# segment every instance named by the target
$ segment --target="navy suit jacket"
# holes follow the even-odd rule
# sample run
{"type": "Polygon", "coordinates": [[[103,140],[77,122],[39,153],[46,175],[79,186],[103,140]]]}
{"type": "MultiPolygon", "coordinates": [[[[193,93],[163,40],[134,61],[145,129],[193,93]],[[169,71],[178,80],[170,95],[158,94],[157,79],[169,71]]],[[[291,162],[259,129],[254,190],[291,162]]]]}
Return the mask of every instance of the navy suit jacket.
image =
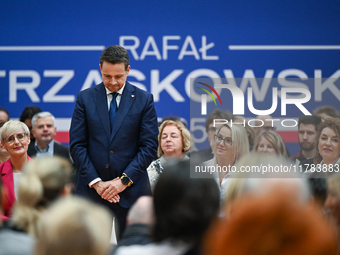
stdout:
{"type": "Polygon", "coordinates": [[[71,123],[70,134],[70,153],[79,172],[78,181],[76,192],[100,203],[104,201],[97,193],[95,189],[88,186],[90,182],[99,177],[104,181],[112,180],[117,177],[121,177],[123,172],[127,174],[132,180],[135,183],[120,193],[120,205],[125,208],[129,208],[136,201],[139,196],[151,194],[150,186],[146,169],[152,161],[156,154],[158,144],[157,139],[158,132],[156,111],[154,107],[153,96],[149,93],[138,88],[126,81],[125,86],[117,112],[112,132],[110,130],[110,126],[106,91],[103,83],[85,90],[79,92],[76,103],[71,123]]]}

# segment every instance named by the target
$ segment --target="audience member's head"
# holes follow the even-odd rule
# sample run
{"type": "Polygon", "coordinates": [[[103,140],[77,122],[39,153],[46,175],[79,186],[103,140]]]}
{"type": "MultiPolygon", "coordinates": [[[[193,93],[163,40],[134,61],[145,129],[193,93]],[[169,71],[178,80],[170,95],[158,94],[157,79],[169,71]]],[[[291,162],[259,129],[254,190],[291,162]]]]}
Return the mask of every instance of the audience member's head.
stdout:
{"type": "Polygon", "coordinates": [[[325,204],[327,197],[328,193],[327,180],[324,178],[308,178],[308,183],[311,191],[312,199],[315,205],[319,207],[319,208],[323,208],[325,204]]]}
{"type": "Polygon", "coordinates": [[[318,165],[321,161],[325,164],[335,164],[339,160],[340,156],[340,119],[328,118],[323,122],[319,125],[316,136],[315,143],[315,149],[317,150],[316,154],[314,158],[314,163],[318,165]]]}
{"type": "Polygon", "coordinates": [[[42,112],[42,111],[39,107],[35,106],[27,106],[23,111],[20,117],[20,121],[25,123],[28,127],[31,133],[31,137],[30,135],[31,140],[34,140],[34,137],[31,131],[32,129],[32,125],[31,121],[33,117],[36,113],[42,112]]]}
{"type": "Polygon", "coordinates": [[[219,219],[212,225],[205,241],[205,248],[206,254],[222,255],[227,253],[240,255],[257,254],[261,255],[268,254],[284,255],[287,254],[293,255],[308,254],[314,255],[333,254],[337,254],[336,234],[334,230],[322,216],[313,207],[300,203],[292,198],[286,189],[275,188],[261,196],[257,196],[249,195],[241,198],[235,202],[232,215],[227,219],[219,219]]]}
{"type": "Polygon", "coordinates": [[[168,120],[171,120],[175,122],[177,121],[181,122],[187,129],[188,124],[187,126],[187,122],[184,118],[177,116],[170,116],[166,117],[163,117],[161,123],[160,121],[158,126],[161,126],[163,123],[164,122],[168,120]]]}
{"type": "Polygon", "coordinates": [[[259,152],[278,155],[287,157],[287,152],[285,144],[282,138],[279,134],[274,131],[264,131],[257,135],[257,136],[255,140],[254,147],[254,151],[259,152]]]}
{"type": "Polygon", "coordinates": [[[304,178],[300,178],[300,174],[291,170],[291,164],[286,158],[281,156],[262,153],[253,152],[242,157],[235,165],[236,172],[230,180],[230,182],[225,194],[224,201],[229,216],[234,207],[233,204],[240,198],[246,195],[251,194],[255,196],[261,196],[264,194],[269,193],[279,187],[286,190],[291,199],[307,204],[310,202],[310,191],[307,182],[304,178]]]}
{"type": "Polygon", "coordinates": [[[241,158],[245,154],[249,153],[249,144],[245,128],[241,125],[231,125],[227,123],[222,125],[218,130],[215,136],[215,154],[216,162],[221,165],[221,158],[224,161],[229,161],[229,164],[232,165],[241,158]]]}
{"type": "Polygon", "coordinates": [[[256,135],[254,128],[250,126],[249,125],[245,118],[241,116],[234,116],[233,119],[233,123],[244,123],[244,126],[247,133],[249,144],[250,148],[252,148],[254,144],[254,142],[256,135]]]}
{"type": "Polygon", "coordinates": [[[275,130],[274,122],[272,116],[268,115],[258,115],[256,118],[255,124],[253,128],[254,128],[256,135],[256,136],[262,132],[263,131],[268,131],[275,130]]]}
{"type": "Polygon", "coordinates": [[[112,217],[108,210],[101,206],[81,198],[73,197],[69,197],[58,201],[47,210],[43,214],[40,222],[36,247],[36,255],[48,255],[52,254],[57,255],[108,255],[110,248],[110,238],[112,223],[112,217]]]}
{"type": "Polygon", "coordinates": [[[158,156],[163,156],[166,158],[172,158],[183,159],[185,155],[190,149],[190,133],[186,127],[184,126],[182,122],[178,121],[167,120],[163,122],[159,128],[158,143],[158,156]]]}
{"type": "Polygon", "coordinates": [[[208,138],[209,143],[212,150],[214,151],[214,135],[215,135],[217,130],[223,125],[221,124],[214,124],[214,121],[215,119],[231,121],[232,115],[230,112],[223,112],[222,110],[218,109],[214,109],[208,116],[207,120],[206,121],[206,131],[208,138]]]}
{"type": "Polygon", "coordinates": [[[313,151],[314,149],[315,142],[316,136],[316,132],[321,122],[322,122],[320,117],[316,115],[303,115],[299,117],[298,126],[298,138],[300,147],[303,152],[306,151],[306,152],[313,151]]]}
{"type": "Polygon", "coordinates": [[[49,112],[40,112],[36,114],[35,114],[31,120],[32,124],[32,132],[37,142],[38,146],[42,149],[44,149],[54,138],[56,134],[55,119],[55,117],[49,112]]]}
{"type": "Polygon", "coordinates": [[[154,222],[153,197],[149,196],[141,196],[133,205],[129,210],[127,217],[127,225],[138,224],[143,224],[151,226],[154,222]]]}
{"type": "Polygon", "coordinates": [[[336,178],[329,178],[327,179],[328,189],[328,195],[325,203],[325,207],[326,209],[334,219],[338,226],[340,225],[340,176],[338,175],[334,177],[336,178]]]}
{"type": "Polygon", "coordinates": [[[26,166],[24,170],[24,173],[19,182],[19,185],[17,201],[13,215],[13,220],[17,226],[34,236],[36,235],[36,228],[41,212],[54,201],[61,196],[70,194],[71,189],[70,180],[72,169],[71,165],[66,159],[57,157],[42,157],[40,158],[36,158],[30,161],[26,166]]]}
{"type": "Polygon", "coordinates": [[[321,106],[316,108],[313,113],[316,115],[317,115],[323,119],[321,120],[324,120],[330,117],[333,118],[340,118],[340,116],[339,111],[334,108],[335,107],[328,105],[324,105],[326,106],[321,106]]]}
{"type": "Polygon", "coordinates": [[[219,206],[219,190],[214,179],[196,178],[190,178],[190,161],[182,161],[175,165],[168,166],[160,177],[155,187],[154,192],[155,223],[153,230],[153,238],[158,243],[166,240],[174,242],[184,242],[193,245],[199,245],[206,230],[217,213],[219,206]]]}
{"type": "Polygon", "coordinates": [[[0,122],[5,122],[9,120],[10,118],[9,111],[8,113],[7,109],[3,108],[0,107],[0,122]]]}

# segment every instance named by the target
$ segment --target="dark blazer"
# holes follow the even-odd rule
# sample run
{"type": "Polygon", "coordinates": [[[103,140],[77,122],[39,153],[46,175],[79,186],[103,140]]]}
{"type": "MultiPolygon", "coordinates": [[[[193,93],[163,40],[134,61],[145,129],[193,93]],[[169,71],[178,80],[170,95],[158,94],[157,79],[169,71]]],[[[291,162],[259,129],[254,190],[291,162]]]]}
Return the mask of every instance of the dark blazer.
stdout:
{"type": "MultiPolygon", "coordinates": [[[[67,159],[70,161],[71,161],[69,149],[69,147],[59,143],[56,141],[54,141],[54,155],[56,155],[67,159]]],[[[31,143],[28,148],[28,150],[27,152],[30,157],[35,157],[37,153],[37,152],[35,148],[35,143],[31,143]]]]}
{"type": "MultiPolygon", "coordinates": [[[[4,215],[8,217],[11,215],[11,210],[16,200],[14,188],[13,172],[13,168],[11,163],[11,159],[8,159],[8,160],[0,164],[0,168],[1,180],[3,184],[5,191],[5,198],[3,207],[4,209],[4,215]]],[[[28,155],[27,157],[27,161],[31,160],[31,159],[28,155]]]]}
{"type": "Polygon", "coordinates": [[[117,113],[112,131],[110,129],[106,90],[103,83],[85,90],[79,92],[76,103],[71,123],[70,134],[70,147],[71,155],[79,172],[78,183],[76,190],[78,194],[83,195],[92,199],[102,204],[103,200],[97,193],[96,190],[88,186],[90,182],[99,177],[104,181],[108,181],[121,176],[124,171],[132,180],[135,183],[120,193],[120,207],[129,208],[136,201],[139,196],[152,194],[151,192],[146,169],[155,156],[158,144],[157,139],[158,132],[156,112],[154,108],[153,96],[149,93],[138,88],[126,81],[120,104],[117,113]]]}

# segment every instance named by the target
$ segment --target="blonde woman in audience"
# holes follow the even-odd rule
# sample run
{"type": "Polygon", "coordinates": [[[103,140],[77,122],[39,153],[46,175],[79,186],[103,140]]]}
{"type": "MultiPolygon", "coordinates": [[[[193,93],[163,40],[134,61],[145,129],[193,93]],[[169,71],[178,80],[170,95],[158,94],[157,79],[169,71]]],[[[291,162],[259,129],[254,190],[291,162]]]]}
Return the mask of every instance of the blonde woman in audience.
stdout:
{"type": "Polygon", "coordinates": [[[70,183],[70,177],[72,170],[70,163],[65,159],[57,157],[42,157],[40,158],[36,158],[30,161],[25,168],[24,174],[20,180],[17,201],[13,214],[13,220],[11,224],[15,227],[34,236],[36,236],[37,225],[42,211],[43,211],[54,201],[59,197],[69,195],[71,191],[72,186],[70,183]]]}
{"type": "Polygon", "coordinates": [[[262,131],[256,138],[254,144],[254,151],[277,155],[287,157],[287,152],[285,144],[282,138],[279,134],[274,131],[262,131]]]}
{"type": "Polygon", "coordinates": [[[218,130],[214,137],[215,143],[215,153],[214,158],[210,160],[203,163],[206,167],[214,170],[213,174],[215,175],[217,184],[220,188],[221,192],[221,196],[223,197],[228,185],[230,177],[233,173],[234,166],[237,161],[245,154],[249,153],[249,143],[246,132],[245,128],[241,125],[229,125],[228,123],[221,126],[218,130]]]}
{"type": "Polygon", "coordinates": [[[163,171],[165,165],[170,161],[176,161],[187,160],[190,158],[186,154],[190,149],[190,133],[184,125],[180,121],[166,120],[161,125],[159,129],[158,142],[158,153],[159,159],[153,161],[147,169],[152,191],[160,175],[163,171]]]}
{"type": "Polygon", "coordinates": [[[96,255],[108,255],[111,247],[110,238],[112,222],[112,216],[106,208],[78,197],[70,197],[61,199],[44,212],[41,218],[36,245],[36,255],[96,255]]]}
{"type": "Polygon", "coordinates": [[[28,146],[30,142],[30,132],[27,126],[22,122],[16,120],[12,120],[5,123],[1,129],[0,134],[1,144],[4,149],[8,151],[10,158],[6,161],[0,164],[0,169],[1,177],[6,193],[6,197],[4,207],[4,215],[9,217],[11,214],[11,210],[16,200],[18,188],[18,183],[22,175],[22,171],[24,166],[31,158],[27,155],[28,146]]]}

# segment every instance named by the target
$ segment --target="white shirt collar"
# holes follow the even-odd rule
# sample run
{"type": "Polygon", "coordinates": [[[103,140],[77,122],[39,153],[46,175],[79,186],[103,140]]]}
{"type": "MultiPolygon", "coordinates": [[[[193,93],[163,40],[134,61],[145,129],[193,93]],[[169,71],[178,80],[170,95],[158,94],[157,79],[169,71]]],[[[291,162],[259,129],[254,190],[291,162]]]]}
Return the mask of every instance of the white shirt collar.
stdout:
{"type": "MultiPolygon", "coordinates": [[[[121,89],[116,92],[120,95],[122,95],[123,92],[126,84],[126,82],[125,82],[121,89]]],[[[108,95],[110,95],[112,92],[113,94],[113,92],[109,90],[105,87],[106,93],[108,95]]]]}

